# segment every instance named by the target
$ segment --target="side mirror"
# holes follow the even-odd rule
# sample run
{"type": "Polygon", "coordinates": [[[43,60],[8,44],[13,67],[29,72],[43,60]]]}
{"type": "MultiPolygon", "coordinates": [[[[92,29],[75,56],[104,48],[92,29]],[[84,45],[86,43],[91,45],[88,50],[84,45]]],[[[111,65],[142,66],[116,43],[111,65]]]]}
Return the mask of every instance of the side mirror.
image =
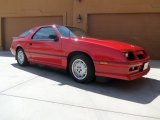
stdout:
{"type": "Polygon", "coordinates": [[[49,35],[49,39],[53,39],[54,41],[58,41],[59,39],[57,35],[49,35]]]}

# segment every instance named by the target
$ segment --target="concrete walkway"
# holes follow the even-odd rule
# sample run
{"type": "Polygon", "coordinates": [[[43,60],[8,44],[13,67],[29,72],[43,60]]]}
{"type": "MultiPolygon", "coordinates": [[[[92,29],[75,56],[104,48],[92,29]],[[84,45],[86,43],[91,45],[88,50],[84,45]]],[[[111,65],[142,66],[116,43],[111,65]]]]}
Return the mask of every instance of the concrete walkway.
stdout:
{"type": "Polygon", "coordinates": [[[151,70],[149,74],[139,80],[127,82],[128,81],[113,80],[109,83],[101,82],[99,81],[103,81],[100,77],[96,82],[89,84],[80,84],[75,82],[63,71],[40,66],[36,65],[32,65],[27,67],[20,67],[16,62],[13,56],[8,52],[0,52],[0,120],[160,120],[160,61],[151,61],[151,70]]]}

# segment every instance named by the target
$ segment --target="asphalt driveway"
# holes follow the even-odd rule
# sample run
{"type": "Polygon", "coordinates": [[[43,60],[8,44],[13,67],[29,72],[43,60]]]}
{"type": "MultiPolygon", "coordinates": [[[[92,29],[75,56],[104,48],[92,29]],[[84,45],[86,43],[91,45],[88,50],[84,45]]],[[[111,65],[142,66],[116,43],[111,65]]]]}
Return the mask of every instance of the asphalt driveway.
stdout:
{"type": "Polygon", "coordinates": [[[160,61],[151,61],[151,70],[149,74],[142,78],[135,81],[123,81],[111,79],[109,83],[105,82],[103,78],[98,78],[96,82],[89,84],[80,84],[73,81],[65,71],[48,68],[43,66],[33,65],[26,67],[20,67],[16,62],[13,56],[8,52],[0,52],[0,120],[136,120],[160,120],[160,61]]]}

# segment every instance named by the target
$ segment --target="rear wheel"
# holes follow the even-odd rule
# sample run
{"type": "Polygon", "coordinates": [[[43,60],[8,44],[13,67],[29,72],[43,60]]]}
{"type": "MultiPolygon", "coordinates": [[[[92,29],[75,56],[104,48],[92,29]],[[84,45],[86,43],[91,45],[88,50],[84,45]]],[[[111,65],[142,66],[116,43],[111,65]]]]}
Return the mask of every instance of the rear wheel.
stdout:
{"type": "Polygon", "coordinates": [[[73,57],[72,58],[69,64],[69,70],[71,75],[74,79],[76,81],[82,83],[87,83],[93,81],[93,80],[95,76],[93,63],[92,62],[86,55],[80,54],[81,55],[77,55],[73,57]]]}
{"type": "Polygon", "coordinates": [[[24,50],[20,48],[17,50],[16,57],[17,63],[21,66],[25,66],[29,64],[29,63],[25,54],[24,50]]]}

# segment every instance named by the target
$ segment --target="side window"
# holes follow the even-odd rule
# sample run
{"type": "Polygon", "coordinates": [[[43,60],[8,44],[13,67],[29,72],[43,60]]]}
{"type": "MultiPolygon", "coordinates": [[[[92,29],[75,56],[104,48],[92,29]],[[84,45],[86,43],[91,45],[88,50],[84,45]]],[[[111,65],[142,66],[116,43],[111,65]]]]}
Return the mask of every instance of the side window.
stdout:
{"type": "Polygon", "coordinates": [[[25,32],[18,36],[22,37],[25,37],[29,35],[32,31],[32,29],[29,30],[25,32]]]}
{"type": "Polygon", "coordinates": [[[50,36],[56,36],[56,34],[53,28],[51,27],[44,27],[40,29],[33,35],[32,39],[37,40],[51,40],[50,36]]]}

